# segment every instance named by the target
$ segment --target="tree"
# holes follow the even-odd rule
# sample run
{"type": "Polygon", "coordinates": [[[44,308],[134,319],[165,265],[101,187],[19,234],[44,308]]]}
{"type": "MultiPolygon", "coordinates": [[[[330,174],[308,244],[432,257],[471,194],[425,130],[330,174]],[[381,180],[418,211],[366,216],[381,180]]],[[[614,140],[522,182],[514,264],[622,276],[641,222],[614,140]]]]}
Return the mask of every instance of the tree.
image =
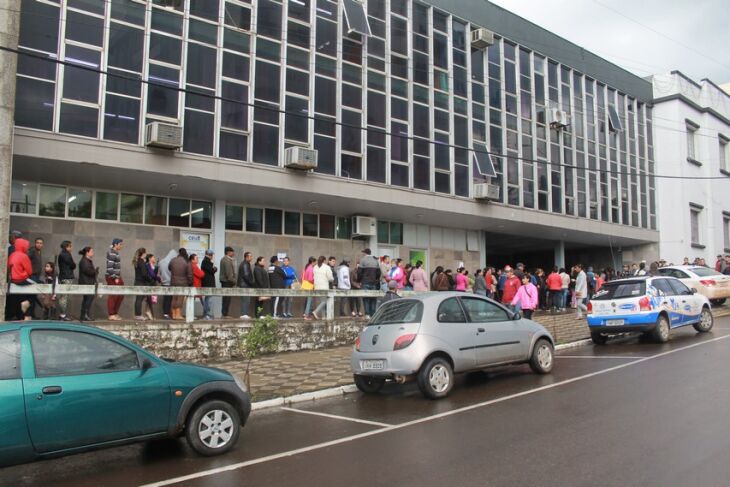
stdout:
{"type": "Polygon", "coordinates": [[[243,355],[247,361],[244,377],[244,381],[249,391],[251,390],[250,383],[250,366],[253,359],[263,354],[272,353],[278,350],[279,345],[278,330],[279,322],[271,316],[267,315],[254,320],[251,327],[241,341],[241,346],[243,355]]]}

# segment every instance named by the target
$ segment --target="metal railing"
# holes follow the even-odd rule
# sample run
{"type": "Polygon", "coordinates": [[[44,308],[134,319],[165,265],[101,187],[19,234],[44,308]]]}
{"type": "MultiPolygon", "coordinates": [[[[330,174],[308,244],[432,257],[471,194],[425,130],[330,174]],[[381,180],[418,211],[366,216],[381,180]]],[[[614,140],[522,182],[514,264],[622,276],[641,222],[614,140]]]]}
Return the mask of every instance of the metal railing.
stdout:
{"type": "MultiPolygon", "coordinates": [[[[10,284],[8,294],[36,295],[40,294],[59,295],[94,295],[98,297],[107,296],[182,296],[187,297],[185,307],[185,321],[189,323],[194,321],[195,297],[202,296],[253,298],[261,297],[300,298],[326,298],[326,312],[325,319],[330,321],[335,319],[335,298],[382,298],[385,292],[378,290],[341,290],[337,289],[325,290],[260,289],[246,288],[207,288],[160,286],[114,286],[103,284],[92,285],[62,284],[55,285],[47,284],[35,284],[23,286],[10,284]]],[[[416,294],[412,291],[398,291],[403,296],[416,294]]]]}

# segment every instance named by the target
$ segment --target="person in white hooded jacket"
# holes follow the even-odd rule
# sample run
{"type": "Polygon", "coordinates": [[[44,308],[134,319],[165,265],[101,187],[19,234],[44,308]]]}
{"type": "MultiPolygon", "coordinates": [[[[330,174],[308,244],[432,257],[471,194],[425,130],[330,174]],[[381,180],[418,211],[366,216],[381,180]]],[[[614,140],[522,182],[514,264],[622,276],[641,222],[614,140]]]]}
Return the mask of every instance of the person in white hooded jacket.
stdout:
{"type": "MultiPolygon", "coordinates": [[[[317,264],[313,267],[314,290],[318,291],[329,290],[330,286],[330,283],[334,281],[334,278],[331,267],[328,265],[326,257],[320,256],[317,261],[317,264]]],[[[320,313],[325,309],[327,301],[327,297],[322,297],[317,307],[312,313],[315,319],[320,319],[320,313]]]]}
{"type": "MultiPolygon", "coordinates": [[[[174,250],[170,250],[164,258],[158,262],[160,278],[161,278],[161,285],[169,287],[171,282],[171,273],[169,269],[169,264],[172,259],[176,257],[178,252],[174,250]]],[[[164,295],[162,300],[163,302],[163,318],[168,320],[171,319],[171,314],[172,296],[168,295],[164,295]]]]}
{"type": "MultiPolygon", "coordinates": [[[[350,276],[349,261],[343,260],[340,264],[337,271],[337,289],[342,290],[351,290],[352,286],[351,285],[350,276]]],[[[346,314],[345,303],[350,301],[350,309],[354,310],[352,299],[354,298],[348,298],[344,297],[339,299],[340,316],[345,316],[346,314]]]]}

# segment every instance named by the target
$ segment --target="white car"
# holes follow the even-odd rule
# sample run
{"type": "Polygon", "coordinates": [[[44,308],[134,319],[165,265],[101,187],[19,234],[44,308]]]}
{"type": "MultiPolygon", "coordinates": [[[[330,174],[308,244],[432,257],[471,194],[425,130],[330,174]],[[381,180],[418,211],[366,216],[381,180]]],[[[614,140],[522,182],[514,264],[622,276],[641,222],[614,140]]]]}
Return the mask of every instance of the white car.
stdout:
{"type": "Polygon", "coordinates": [[[668,276],[676,278],[680,280],[690,288],[695,288],[701,294],[707,297],[713,305],[718,306],[724,304],[727,298],[730,298],[730,276],[721,274],[713,269],[707,267],[697,266],[671,266],[658,269],[661,276],[668,276]]]}
{"type": "Polygon", "coordinates": [[[685,286],[680,280],[669,277],[659,277],[643,276],[607,282],[592,297],[588,306],[589,315],[587,320],[593,342],[600,345],[605,343],[609,335],[630,332],[641,332],[652,335],[655,340],[661,343],[669,339],[670,329],[691,325],[699,332],[709,332],[713,325],[713,317],[708,298],[685,286]]]}

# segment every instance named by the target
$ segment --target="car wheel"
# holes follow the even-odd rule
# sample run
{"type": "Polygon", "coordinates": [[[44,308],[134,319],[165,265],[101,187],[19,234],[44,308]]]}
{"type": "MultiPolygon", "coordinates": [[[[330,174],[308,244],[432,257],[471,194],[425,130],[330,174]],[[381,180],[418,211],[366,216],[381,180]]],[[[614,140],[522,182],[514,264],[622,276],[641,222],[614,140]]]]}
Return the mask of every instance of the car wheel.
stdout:
{"type": "Polygon", "coordinates": [[[723,299],[716,299],[710,300],[711,304],[715,306],[721,306],[726,302],[726,298],[721,298],[723,299]]]}
{"type": "Polygon", "coordinates": [[[354,375],[354,381],[357,388],[362,392],[367,394],[371,394],[376,393],[381,390],[385,383],[385,379],[376,377],[359,375],[354,375]]]}
{"type": "Polygon", "coordinates": [[[220,400],[212,400],[203,403],[193,409],[188,418],[186,428],[186,437],[191,448],[201,455],[210,456],[222,454],[229,451],[236,445],[240,432],[240,421],[238,413],[230,403],[220,400]]]}
{"type": "Polygon", "coordinates": [[[452,368],[449,362],[445,359],[441,357],[433,357],[422,366],[418,374],[417,379],[418,387],[424,396],[431,399],[437,399],[445,397],[448,395],[453,386],[454,376],[452,368]]]}
{"type": "Polygon", "coordinates": [[[696,331],[703,333],[708,332],[712,329],[714,323],[713,316],[710,310],[706,307],[704,307],[701,313],[699,322],[693,325],[696,331]]]}
{"type": "Polygon", "coordinates": [[[666,343],[669,339],[670,329],[668,320],[665,315],[660,315],[657,320],[656,326],[653,331],[652,335],[655,340],[660,343],[666,343]]]}
{"type": "Polygon", "coordinates": [[[529,363],[532,370],[538,374],[545,374],[550,373],[553,367],[554,361],[553,346],[547,339],[539,339],[535,345],[529,363]]]}
{"type": "Polygon", "coordinates": [[[608,339],[607,335],[600,333],[601,332],[592,331],[591,334],[591,338],[593,343],[597,345],[605,345],[608,339]]]}

